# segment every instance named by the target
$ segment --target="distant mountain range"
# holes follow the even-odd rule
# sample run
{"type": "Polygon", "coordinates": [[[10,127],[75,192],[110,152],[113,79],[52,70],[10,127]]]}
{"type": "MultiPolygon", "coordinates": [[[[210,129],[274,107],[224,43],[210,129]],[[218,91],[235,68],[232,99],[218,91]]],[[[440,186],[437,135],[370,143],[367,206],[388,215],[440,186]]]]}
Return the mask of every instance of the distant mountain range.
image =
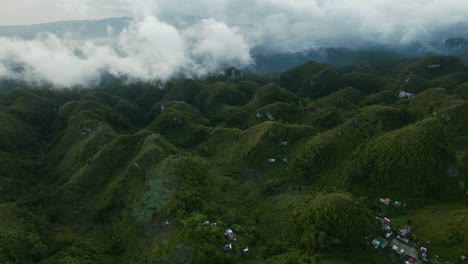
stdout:
{"type": "MultiPolygon", "coordinates": [[[[465,61],[468,61],[468,39],[463,37],[456,37],[454,38],[438,39],[426,42],[396,43],[372,43],[360,44],[360,48],[338,47],[329,46],[315,48],[294,53],[288,52],[279,52],[275,53],[269,52],[267,48],[257,47],[253,47],[252,54],[255,60],[255,64],[248,68],[247,71],[255,73],[270,74],[277,74],[311,60],[331,64],[332,66],[339,67],[358,61],[379,61],[405,57],[418,57],[428,55],[455,55],[461,58],[465,61]]],[[[33,39],[42,33],[49,32],[61,37],[66,36],[73,39],[85,39],[104,38],[118,34],[128,26],[132,19],[127,17],[98,20],[65,21],[23,26],[0,26],[0,37],[15,37],[25,39],[33,39]]],[[[449,32],[450,37],[455,34],[449,32]]],[[[456,32],[465,32],[459,30],[456,32]]],[[[442,34],[436,34],[438,37],[442,34]]]]}
{"type": "Polygon", "coordinates": [[[89,20],[67,21],[63,21],[40,24],[32,25],[8,26],[0,26],[0,37],[15,37],[25,39],[33,39],[41,33],[52,33],[60,37],[67,35],[72,38],[78,38],[87,39],[107,37],[112,33],[120,33],[123,29],[127,27],[131,20],[129,17],[123,17],[119,18],[111,18],[100,20],[89,20]]]}
{"type": "Polygon", "coordinates": [[[322,47],[294,53],[263,54],[259,52],[253,54],[256,64],[249,69],[256,73],[271,73],[276,74],[284,71],[311,60],[331,64],[332,66],[339,67],[358,61],[382,61],[396,58],[411,57],[418,57],[430,55],[450,55],[459,57],[466,62],[468,59],[468,39],[460,37],[434,41],[426,43],[420,42],[416,42],[405,44],[370,44],[359,49],[353,49],[341,47],[322,47]]]}

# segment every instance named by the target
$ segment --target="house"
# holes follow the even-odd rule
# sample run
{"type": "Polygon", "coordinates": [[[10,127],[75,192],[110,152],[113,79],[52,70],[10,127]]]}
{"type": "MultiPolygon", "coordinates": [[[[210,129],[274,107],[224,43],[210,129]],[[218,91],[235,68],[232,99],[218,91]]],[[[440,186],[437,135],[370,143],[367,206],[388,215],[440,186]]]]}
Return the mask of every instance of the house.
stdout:
{"type": "Polygon", "coordinates": [[[428,257],[427,250],[428,252],[427,248],[423,247],[421,247],[420,249],[421,255],[421,259],[422,257],[423,262],[428,262],[428,257]]]}
{"type": "Polygon", "coordinates": [[[390,225],[391,223],[390,219],[389,219],[385,217],[381,218],[379,218],[380,223],[383,230],[390,231],[391,231],[390,225]]]}
{"type": "Polygon", "coordinates": [[[423,262],[428,262],[428,254],[426,253],[422,253],[421,255],[423,262]]]}
{"type": "Polygon", "coordinates": [[[82,130],[81,134],[84,135],[86,135],[92,132],[92,128],[88,127],[84,127],[82,130]]]}
{"type": "Polygon", "coordinates": [[[389,205],[390,204],[392,200],[389,198],[384,198],[386,199],[383,198],[378,199],[380,200],[380,202],[386,205],[389,205]]]}
{"type": "Polygon", "coordinates": [[[415,258],[411,258],[409,259],[404,263],[407,264],[418,264],[418,262],[415,258]]]}
{"type": "Polygon", "coordinates": [[[414,96],[413,94],[405,91],[400,91],[399,96],[399,98],[410,98],[414,96]]]}
{"type": "Polygon", "coordinates": [[[378,237],[371,242],[375,249],[382,248],[382,249],[386,247],[388,243],[384,238],[378,237]]]}
{"type": "Polygon", "coordinates": [[[428,65],[427,68],[430,69],[440,68],[442,66],[439,64],[430,64],[432,65],[428,65]]]}
{"type": "Polygon", "coordinates": [[[232,244],[232,243],[228,244],[227,243],[224,247],[223,245],[223,251],[228,252],[232,250],[233,249],[232,244]]]}
{"type": "Polygon", "coordinates": [[[276,159],[272,158],[268,159],[268,162],[271,163],[275,163],[276,161],[276,159]]]}
{"type": "Polygon", "coordinates": [[[267,118],[271,121],[274,121],[275,119],[273,115],[267,112],[266,114],[267,118]]]}
{"type": "Polygon", "coordinates": [[[237,237],[231,229],[228,229],[224,231],[224,235],[227,236],[225,237],[231,241],[237,241],[237,237]]]}
{"type": "Polygon", "coordinates": [[[411,235],[411,227],[409,226],[407,226],[403,228],[397,230],[398,235],[401,237],[405,238],[409,238],[411,235]]]}

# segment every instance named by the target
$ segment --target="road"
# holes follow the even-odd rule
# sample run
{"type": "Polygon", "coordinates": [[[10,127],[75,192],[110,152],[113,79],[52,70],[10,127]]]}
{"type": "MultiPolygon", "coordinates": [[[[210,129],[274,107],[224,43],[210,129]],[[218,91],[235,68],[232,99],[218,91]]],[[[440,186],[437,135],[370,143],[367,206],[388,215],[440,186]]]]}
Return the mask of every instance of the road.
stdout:
{"type": "Polygon", "coordinates": [[[391,242],[392,246],[395,245],[400,249],[404,249],[407,256],[409,256],[414,258],[418,260],[418,250],[412,247],[411,247],[404,243],[396,239],[393,239],[391,242]]]}

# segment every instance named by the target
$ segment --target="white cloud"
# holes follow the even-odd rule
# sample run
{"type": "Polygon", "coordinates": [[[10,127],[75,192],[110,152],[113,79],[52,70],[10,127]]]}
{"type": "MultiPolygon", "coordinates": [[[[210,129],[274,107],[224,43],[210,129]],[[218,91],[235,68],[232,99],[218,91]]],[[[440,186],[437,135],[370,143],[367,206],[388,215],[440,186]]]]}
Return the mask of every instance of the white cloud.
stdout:
{"type": "Polygon", "coordinates": [[[89,40],[61,39],[52,34],[43,35],[33,40],[25,40],[9,38],[0,38],[0,78],[19,79],[34,83],[49,82],[60,87],[80,85],[91,85],[97,82],[104,71],[116,76],[128,78],[132,80],[152,81],[159,80],[165,81],[172,77],[179,75],[192,76],[202,76],[228,66],[244,67],[251,63],[250,48],[247,42],[235,29],[215,20],[204,20],[190,28],[180,31],[173,26],[163,22],[155,17],[150,16],[142,20],[133,22],[112,42],[105,42],[89,40]]]}
{"type": "MultiPolygon", "coordinates": [[[[109,28],[105,32],[107,40],[72,40],[66,37],[62,39],[50,34],[30,41],[0,38],[0,77],[23,78],[32,81],[48,81],[61,86],[91,83],[99,80],[99,73],[105,71],[117,75],[142,80],[165,80],[179,74],[189,76],[206,74],[227,66],[242,67],[252,63],[249,48],[260,47],[272,51],[298,51],[322,45],[349,46],[367,42],[406,42],[429,39],[435,35],[442,36],[448,34],[468,36],[468,29],[459,25],[468,25],[468,5],[460,4],[460,0],[394,0],[390,1],[348,0],[193,0],[70,0],[64,1],[46,0],[26,0],[5,2],[0,10],[0,24],[25,23],[60,19],[64,20],[129,15],[136,19],[123,33],[109,28]],[[20,77],[14,69],[18,64],[24,67],[20,77]]],[[[64,36],[74,36],[72,31],[64,36]]]]}
{"type": "Polygon", "coordinates": [[[197,73],[203,75],[223,67],[233,66],[234,67],[242,67],[252,63],[249,45],[240,33],[238,28],[229,28],[226,24],[211,19],[203,20],[196,24],[192,27],[185,30],[184,35],[188,41],[189,45],[188,51],[197,65],[197,73]]]}

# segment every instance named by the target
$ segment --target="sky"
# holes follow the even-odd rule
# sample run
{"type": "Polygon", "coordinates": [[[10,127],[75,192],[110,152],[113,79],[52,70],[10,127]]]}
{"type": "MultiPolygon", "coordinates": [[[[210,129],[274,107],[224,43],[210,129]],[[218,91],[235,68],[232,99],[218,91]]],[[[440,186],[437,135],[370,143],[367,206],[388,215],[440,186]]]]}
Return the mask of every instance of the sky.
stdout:
{"type": "Polygon", "coordinates": [[[188,76],[201,76],[218,71],[225,66],[245,67],[254,63],[250,50],[260,47],[271,52],[295,52],[324,45],[349,46],[367,42],[404,43],[419,40],[427,40],[437,36],[443,36],[446,32],[466,34],[468,22],[468,4],[461,4],[464,0],[253,0],[14,0],[0,0],[0,25],[23,25],[65,20],[97,19],[126,16],[134,18],[128,27],[121,32],[114,32],[106,44],[99,40],[77,40],[51,34],[41,34],[32,40],[0,37],[0,78],[24,79],[30,82],[49,82],[59,86],[84,85],[97,82],[102,71],[142,81],[165,80],[181,74],[188,76]],[[25,70],[20,74],[14,71],[13,66],[22,65],[25,70]],[[44,60],[49,62],[44,66],[44,60]]]}

